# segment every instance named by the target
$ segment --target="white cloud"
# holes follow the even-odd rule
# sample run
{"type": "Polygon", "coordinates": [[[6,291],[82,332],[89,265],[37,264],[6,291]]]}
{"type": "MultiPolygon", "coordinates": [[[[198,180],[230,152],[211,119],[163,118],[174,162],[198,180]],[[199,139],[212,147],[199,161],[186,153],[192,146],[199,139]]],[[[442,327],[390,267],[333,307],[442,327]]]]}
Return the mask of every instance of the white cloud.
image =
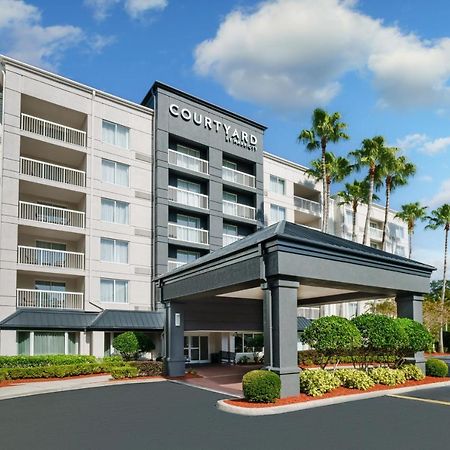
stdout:
{"type": "Polygon", "coordinates": [[[407,135],[403,138],[397,139],[396,146],[406,151],[412,149],[416,149],[424,144],[428,139],[426,135],[424,134],[414,133],[416,134],[411,134],[407,135]]]}
{"type": "Polygon", "coordinates": [[[430,183],[433,181],[433,177],[429,175],[422,175],[418,177],[418,180],[423,182],[430,183]]]}
{"type": "Polygon", "coordinates": [[[421,152],[430,155],[434,155],[446,151],[450,146],[450,136],[437,138],[433,139],[424,134],[415,133],[407,135],[403,138],[397,139],[396,145],[406,151],[411,150],[417,150],[421,152]]]}
{"type": "Polygon", "coordinates": [[[351,72],[369,72],[379,95],[379,104],[403,107],[436,104],[450,104],[450,89],[445,85],[450,76],[450,38],[444,38],[433,42],[425,41],[413,34],[406,34],[395,26],[386,26],[381,22],[356,10],[356,1],[330,0],[269,0],[252,10],[233,10],[224,20],[217,31],[216,36],[199,44],[195,51],[195,68],[199,74],[212,76],[234,96],[281,108],[309,107],[329,102],[340,92],[342,77],[351,72]]]}
{"type": "Polygon", "coordinates": [[[106,19],[110,12],[113,7],[121,1],[119,0],[84,0],[85,5],[92,9],[93,13],[95,19],[100,21],[106,19]]]}
{"type": "Polygon", "coordinates": [[[441,184],[436,194],[428,200],[423,202],[423,203],[427,205],[431,208],[435,208],[440,206],[446,203],[450,203],[450,179],[445,179],[441,184]]]}
{"type": "MultiPolygon", "coordinates": [[[[155,11],[164,9],[168,4],[168,0],[124,0],[123,2],[123,6],[126,12],[131,18],[136,19],[141,17],[145,13],[152,10],[155,11]]],[[[111,10],[123,0],[85,0],[84,0],[84,4],[93,10],[94,19],[101,21],[107,18],[111,10]]]]}
{"type": "Polygon", "coordinates": [[[96,35],[91,36],[88,41],[89,41],[89,47],[92,52],[97,54],[102,52],[104,48],[114,43],[116,40],[115,36],[108,36],[100,35],[96,34],[96,35]]]}

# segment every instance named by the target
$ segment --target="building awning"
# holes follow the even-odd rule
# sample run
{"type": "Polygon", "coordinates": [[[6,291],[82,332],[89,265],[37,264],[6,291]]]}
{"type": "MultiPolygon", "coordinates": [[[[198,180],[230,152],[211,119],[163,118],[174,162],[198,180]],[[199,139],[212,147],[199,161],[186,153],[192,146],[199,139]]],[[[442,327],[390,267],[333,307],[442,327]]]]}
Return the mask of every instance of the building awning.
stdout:
{"type": "Polygon", "coordinates": [[[147,311],[137,311],[115,310],[103,310],[93,321],[89,328],[91,330],[105,331],[120,330],[139,330],[143,331],[148,330],[163,330],[165,319],[165,312],[147,311]]]}
{"type": "Polygon", "coordinates": [[[304,317],[298,316],[297,319],[297,331],[300,332],[304,331],[312,322],[311,320],[304,317]]]}

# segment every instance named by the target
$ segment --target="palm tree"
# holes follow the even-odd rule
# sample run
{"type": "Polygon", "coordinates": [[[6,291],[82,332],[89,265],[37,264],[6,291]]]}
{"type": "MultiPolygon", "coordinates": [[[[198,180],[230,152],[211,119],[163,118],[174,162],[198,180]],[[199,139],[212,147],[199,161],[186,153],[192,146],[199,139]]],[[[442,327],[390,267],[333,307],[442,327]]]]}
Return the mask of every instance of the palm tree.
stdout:
{"type": "MultiPolygon", "coordinates": [[[[331,187],[332,183],[340,183],[353,171],[353,167],[345,157],[336,156],[331,152],[326,152],[325,158],[326,164],[326,179],[325,196],[327,203],[327,209],[329,212],[329,202],[331,194],[331,187]]],[[[311,168],[306,172],[309,175],[317,180],[322,180],[322,159],[317,159],[311,162],[311,168]]]]}
{"type": "Polygon", "coordinates": [[[376,136],[370,139],[365,139],[362,141],[361,148],[349,153],[356,159],[356,167],[359,171],[363,167],[368,167],[369,194],[367,212],[365,223],[363,238],[363,244],[369,245],[370,241],[369,228],[370,219],[372,208],[374,189],[375,181],[378,176],[386,155],[386,151],[385,140],[383,136],[376,136]]]}
{"type": "Polygon", "coordinates": [[[313,112],[312,117],[312,125],[311,129],[305,129],[301,131],[298,137],[299,141],[305,143],[307,150],[312,151],[321,150],[322,182],[323,191],[322,196],[322,208],[323,212],[322,219],[322,231],[326,232],[328,223],[328,200],[326,196],[326,180],[327,176],[326,159],[327,146],[329,142],[336,143],[341,140],[346,140],[350,137],[343,131],[347,128],[346,124],[340,121],[341,115],[337,112],[329,114],[324,110],[320,108],[316,108],[313,112]]]}
{"type": "MultiPolygon", "coordinates": [[[[444,228],[444,255],[443,278],[441,297],[442,308],[444,308],[445,301],[446,285],[447,264],[448,246],[448,235],[450,228],[450,204],[445,204],[431,212],[431,215],[427,217],[428,221],[427,229],[435,230],[439,228],[444,228]]],[[[442,316],[441,321],[439,347],[440,352],[444,352],[443,341],[443,335],[444,321],[442,316]]]]}
{"type": "MultiPolygon", "coordinates": [[[[352,209],[352,241],[356,241],[356,225],[357,209],[360,204],[367,204],[369,200],[369,184],[367,180],[360,181],[354,180],[353,183],[345,183],[345,190],[338,193],[336,197],[339,199],[338,206],[346,205],[350,205],[352,209]]],[[[377,199],[376,195],[373,193],[373,199],[377,199]]]]}
{"type": "Polygon", "coordinates": [[[422,221],[426,220],[426,214],[427,206],[421,206],[419,202],[416,202],[407,204],[401,206],[401,211],[398,212],[395,217],[400,219],[407,223],[408,230],[409,248],[409,258],[411,258],[412,250],[412,236],[414,233],[415,225],[418,219],[422,221]]]}
{"type": "Polygon", "coordinates": [[[397,187],[406,185],[409,177],[415,174],[416,168],[414,164],[408,161],[405,156],[397,156],[399,149],[395,147],[386,148],[385,157],[384,155],[383,164],[380,171],[380,178],[383,178],[385,189],[385,205],[382,240],[382,248],[385,249],[385,245],[387,230],[388,215],[390,207],[390,198],[391,192],[397,188],[397,187]]]}

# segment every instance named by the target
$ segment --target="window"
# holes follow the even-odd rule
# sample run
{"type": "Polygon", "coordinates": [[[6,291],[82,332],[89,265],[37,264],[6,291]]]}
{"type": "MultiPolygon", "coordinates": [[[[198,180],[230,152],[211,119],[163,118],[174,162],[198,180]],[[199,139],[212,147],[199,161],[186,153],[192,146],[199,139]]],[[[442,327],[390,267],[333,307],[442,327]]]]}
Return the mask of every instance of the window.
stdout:
{"type": "Polygon", "coordinates": [[[198,217],[194,217],[181,214],[177,214],[177,218],[176,223],[179,225],[187,227],[200,229],[200,220],[198,217]]]}
{"type": "Polygon", "coordinates": [[[129,203],[103,198],[101,200],[101,215],[102,221],[121,224],[128,224],[129,219],[128,215],[129,203]]]}
{"type": "Polygon", "coordinates": [[[36,240],[36,247],[40,249],[46,249],[38,252],[37,255],[36,262],[41,265],[55,266],[59,266],[63,267],[65,263],[66,255],[66,245],[62,243],[49,242],[45,241],[36,240]],[[44,251],[47,250],[57,250],[56,251],[44,251]]]}
{"type": "Polygon", "coordinates": [[[17,331],[17,337],[18,355],[30,355],[63,354],[78,354],[78,333],[74,332],[33,331],[28,332],[22,331],[17,331]]]}
{"type": "Polygon", "coordinates": [[[37,280],[36,282],[35,280],[35,289],[38,290],[51,291],[60,292],[64,292],[65,290],[65,283],[63,282],[45,281],[41,281],[37,280]]]}
{"type": "Polygon", "coordinates": [[[194,261],[200,257],[200,256],[199,252],[183,250],[177,250],[177,262],[188,263],[194,261]]]}
{"type": "Polygon", "coordinates": [[[223,234],[234,236],[238,236],[238,228],[236,225],[228,224],[223,224],[223,234]]]}
{"type": "Polygon", "coordinates": [[[176,148],[178,152],[197,158],[201,158],[201,154],[199,150],[188,147],[178,144],[177,143],[176,148]]]}
{"type": "Polygon", "coordinates": [[[109,121],[103,120],[102,127],[102,136],[103,142],[120,147],[128,149],[129,133],[129,128],[123,126],[109,121]]]}
{"type": "Polygon", "coordinates": [[[271,203],[270,208],[270,220],[271,224],[284,220],[286,216],[286,212],[285,208],[271,203]]]}
{"type": "Polygon", "coordinates": [[[235,353],[242,353],[249,352],[253,353],[262,351],[262,347],[253,347],[249,345],[251,340],[256,336],[262,333],[236,333],[235,336],[235,353]]]}
{"type": "Polygon", "coordinates": [[[237,194],[232,193],[228,192],[224,191],[226,192],[223,192],[223,200],[234,203],[237,203],[237,194]]]}
{"type": "Polygon", "coordinates": [[[377,249],[380,249],[381,251],[381,244],[377,242],[371,241],[370,242],[370,247],[377,249]]]}
{"type": "Polygon", "coordinates": [[[101,294],[101,302],[106,303],[128,303],[128,281],[123,280],[109,279],[100,279],[101,294]]]}
{"type": "Polygon", "coordinates": [[[181,179],[177,179],[177,188],[196,193],[201,193],[201,188],[200,184],[193,182],[181,179]]]}
{"type": "Polygon", "coordinates": [[[225,160],[223,160],[223,167],[234,170],[237,170],[237,163],[231,161],[225,160]]]}
{"type": "Polygon", "coordinates": [[[119,240],[105,238],[101,238],[101,261],[128,264],[128,242],[119,240]]]}
{"type": "Polygon", "coordinates": [[[105,159],[102,159],[102,181],[107,183],[119,185],[129,187],[129,166],[124,164],[105,159]]]}
{"type": "Polygon", "coordinates": [[[382,227],[380,223],[372,221],[370,221],[370,228],[377,229],[381,229],[381,227],[382,227]]]}
{"type": "Polygon", "coordinates": [[[285,195],[285,180],[279,177],[274,175],[270,175],[270,191],[281,195],[285,195]]]}

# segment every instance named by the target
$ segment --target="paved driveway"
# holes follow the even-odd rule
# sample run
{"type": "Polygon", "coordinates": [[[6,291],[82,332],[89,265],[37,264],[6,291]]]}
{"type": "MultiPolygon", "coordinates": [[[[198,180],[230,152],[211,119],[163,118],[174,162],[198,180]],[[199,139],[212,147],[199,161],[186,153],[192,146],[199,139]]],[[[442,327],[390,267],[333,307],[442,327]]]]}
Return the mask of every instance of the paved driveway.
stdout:
{"type": "MultiPolygon", "coordinates": [[[[450,421],[450,407],[443,404],[432,404],[414,400],[385,397],[314,409],[276,416],[246,417],[227,414],[215,409],[215,401],[223,395],[169,382],[127,385],[89,389],[0,401],[0,449],[5,450],[70,450],[90,449],[94,450],[136,449],[168,450],[251,449],[297,449],[394,450],[431,450],[448,448],[448,425],[450,421]]],[[[448,389],[440,393],[442,398],[450,393],[448,389]]]]}

